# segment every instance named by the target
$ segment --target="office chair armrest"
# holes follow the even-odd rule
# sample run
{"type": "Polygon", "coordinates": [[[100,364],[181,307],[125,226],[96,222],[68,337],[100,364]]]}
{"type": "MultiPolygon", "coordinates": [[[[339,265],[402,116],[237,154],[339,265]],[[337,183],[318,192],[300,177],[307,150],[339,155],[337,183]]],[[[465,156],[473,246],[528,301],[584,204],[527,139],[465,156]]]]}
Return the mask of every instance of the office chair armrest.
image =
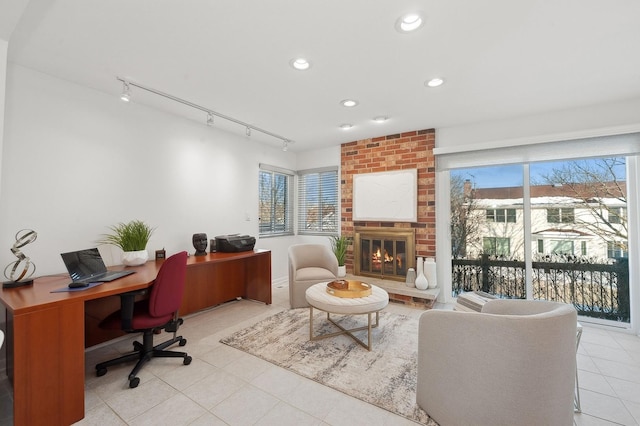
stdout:
{"type": "Polygon", "coordinates": [[[121,302],[121,322],[123,330],[133,330],[132,324],[135,302],[137,296],[142,295],[146,293],[146,289],[124,293],[120,294],[121,302]]]}

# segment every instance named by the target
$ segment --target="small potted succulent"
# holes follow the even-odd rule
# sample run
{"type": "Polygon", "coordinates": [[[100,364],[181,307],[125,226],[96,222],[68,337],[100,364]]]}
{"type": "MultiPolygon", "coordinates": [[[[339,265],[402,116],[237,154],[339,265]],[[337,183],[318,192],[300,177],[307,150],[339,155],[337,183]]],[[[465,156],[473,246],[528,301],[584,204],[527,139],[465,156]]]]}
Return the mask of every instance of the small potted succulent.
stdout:
{"type": "Polygon", "coordinates": [[[110,227],[112,233],[103,235],[103,237],[99,242],[103,244],[109,244],[117,246],[123,250],[122,261],[124,265],[131,266],[141,265],[148,260],[148,253],[146,249],[149,240],[155,229],[151,227],[144,222],[139,220],[133,220],[127,223],[121,223],[110,227]]]}

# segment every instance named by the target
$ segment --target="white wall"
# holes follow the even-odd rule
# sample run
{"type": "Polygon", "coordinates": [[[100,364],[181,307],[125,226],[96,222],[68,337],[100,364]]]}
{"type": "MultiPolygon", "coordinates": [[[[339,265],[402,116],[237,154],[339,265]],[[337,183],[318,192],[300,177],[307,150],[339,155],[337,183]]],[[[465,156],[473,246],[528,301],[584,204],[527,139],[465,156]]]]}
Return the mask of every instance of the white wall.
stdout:
{"type": "MultiPolygon", "coordinates": [[[[458,150],[462,147],[467,146],[471,149],[478,149],[477,145],[500,145],[502,141],[509,146],[538,142],[546,140],[553,141],[567,140],[573,135],[580,137],[599,136],[603,129],[627,129],[631,132],[640,131],[640,98],[620,102],[591,106],[569,110],[557,111],[506,120],[480,123],[437,129],[436,148],[458,150]]],[[[604,134],[613,134],[608,131],[604,134]]]]}
{"type": "MultiPolygon", "coordinates": [[[[110,225],[139,218],[158,228],[147,247],[150,252],[164,247],[168,254],[182,250],[194,251],[191,241],[192,233],[204,232],[211,236],[230,233],[258,234],[258,164],[265,163],[291,169],[295,169],[296,155],[255,142],[243,135],[235,135],[133,103],[124,105],[119,99],[18,66],[9,65],[7,79],[7,101],[0,199],[0,266],[15,261],[9,250],[18,229],[29,228],[38,231],[38,240],[22,249],[37,265],[37,276],[65,271],[59,253],[93,246],[110,225]]],[[[285,247],[291,242],[286,239],[271,238],[258,241],[255,247],[273,249],[273,279],[287,275],[285,247]]],[[[100,248],[108,264],[120,263],[118,252],[106,246],[100,248]]]]}

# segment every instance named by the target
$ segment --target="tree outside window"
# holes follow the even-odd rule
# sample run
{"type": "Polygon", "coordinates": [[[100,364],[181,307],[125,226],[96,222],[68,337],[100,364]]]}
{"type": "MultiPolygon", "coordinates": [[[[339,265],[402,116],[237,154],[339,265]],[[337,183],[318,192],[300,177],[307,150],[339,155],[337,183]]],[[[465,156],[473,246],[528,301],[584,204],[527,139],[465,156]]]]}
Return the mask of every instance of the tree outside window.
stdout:
{"type": "Polygon", "coordinates": [[[263,237],[266,236],[289,235],[293,234],[293,199],[291,195],[292,189],[292,176],[286,173],[268,169],[261,169],[259,172],[259,210],[260,216],[259,235],[263,237]]]}

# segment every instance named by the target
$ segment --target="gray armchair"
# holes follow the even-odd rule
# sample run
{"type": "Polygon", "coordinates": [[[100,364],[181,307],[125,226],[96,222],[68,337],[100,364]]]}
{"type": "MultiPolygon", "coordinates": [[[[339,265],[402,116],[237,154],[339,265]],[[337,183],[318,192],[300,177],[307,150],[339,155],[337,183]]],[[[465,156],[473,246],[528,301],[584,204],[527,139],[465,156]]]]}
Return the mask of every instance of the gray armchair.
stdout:
{"type": "Polygon", "coordinates": [[[492,300],[483,305],[482,312],[469,312],[430,310],[421,315],[419,325],[418,369],[416,398],[418,405],[442,426],[489,425],[572,425],[576,360],[576,338],[577,314],[573,306],[554,302],[523,300],[492,300]]]}
{"type": "Polygon", "coordinates": [[[335,256],[328,246],[320,244],[301,244],[290,246],[288,251],[289,261],[289,290],[290,304],[291,308],[305,307],[309,306],[306,300],[305,295],[306,290],[313,285],[325,281],[331,281],[336,279],[338,272],[338,262],[335,256]]]}

